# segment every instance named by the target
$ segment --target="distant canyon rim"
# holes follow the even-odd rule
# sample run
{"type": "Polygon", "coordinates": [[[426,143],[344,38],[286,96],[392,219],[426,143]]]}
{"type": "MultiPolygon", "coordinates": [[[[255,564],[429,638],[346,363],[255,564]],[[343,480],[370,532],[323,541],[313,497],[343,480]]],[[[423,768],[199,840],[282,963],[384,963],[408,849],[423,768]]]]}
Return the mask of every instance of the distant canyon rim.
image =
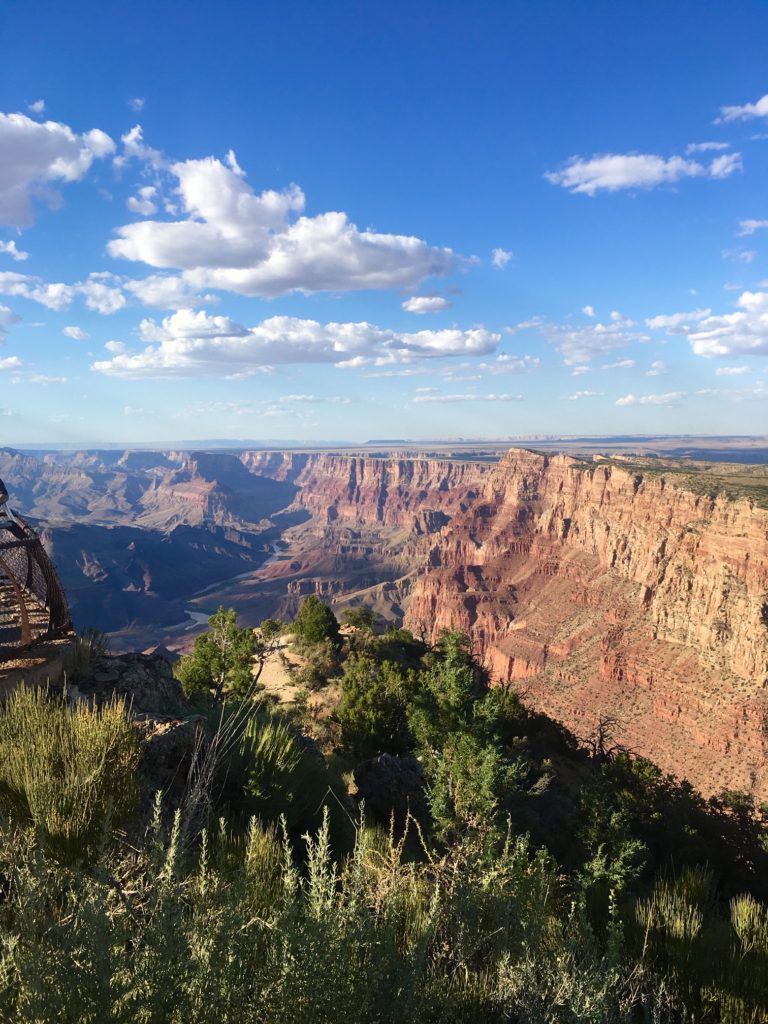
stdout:
{"type": "Polygon", "coordinates": [[[67,588],[77,626],[93,624],[109,632],[117,650],[161,644],[184,650],[218,604],[232,605],[249,624],[271,614],[290,616],[305,595],[315,593],[339,610],[360,602],[434,642],[444,629],[467,630],[496,682],[512,682],[531,706],[561,721],[583,739],[604,716],[614,720],[614,739],[710,795],[730,788],[768,799],[768,466],[684,462],[662,455],[605,456],[512,449],[505,454],[458,449],[443,452],[213,451],[24,453],[0,448],[0,475],[11,490],[12,504],[39,525],[67,588]]]}

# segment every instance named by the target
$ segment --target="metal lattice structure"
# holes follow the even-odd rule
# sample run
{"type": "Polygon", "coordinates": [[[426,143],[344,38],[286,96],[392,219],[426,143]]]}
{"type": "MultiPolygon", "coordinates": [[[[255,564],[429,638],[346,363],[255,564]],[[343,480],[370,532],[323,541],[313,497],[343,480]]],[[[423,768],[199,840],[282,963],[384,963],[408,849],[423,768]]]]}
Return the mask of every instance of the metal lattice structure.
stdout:
{"type": "Polygon", "coordinates": [[[36,644],[64,636],[71,630],[71,620],[66,597],[53,565],[38,536],[26,522],[8,508],[8,492],[0,479],[0,662],[16,657],[36,644]]]}

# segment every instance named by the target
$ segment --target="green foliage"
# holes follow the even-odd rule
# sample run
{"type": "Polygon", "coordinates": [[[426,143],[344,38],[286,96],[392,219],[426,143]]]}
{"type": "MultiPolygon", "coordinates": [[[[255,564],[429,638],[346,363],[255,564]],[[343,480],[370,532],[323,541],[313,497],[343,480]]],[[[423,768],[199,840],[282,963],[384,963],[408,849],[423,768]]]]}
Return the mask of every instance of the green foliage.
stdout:
{"type": "MultiPolygon", "coordinates": [[[[75,709],[24,690],[0,717],[0,922],[0,1019],[28,1024],[59,1021],[165,1024],[465,1024],[762,1024],[768,1017],[767,834],[750,799],[735,795],[708,802],[643,759],[631,757],[601,735],[590,751],[546,717],[530,713],[509,687],[492,687],[462,634],[448,634],[430,651],[401,630],[338,645],[329,635],[301,643],[307,671],[320,686],[343,667],[336,718],[308,721],[329,703],[335,687],[308,708],[304,726],[323,738],[322,749],[297,731],[298,714],[252,702],[252,669],[274,637],[262,634],[248,654],[248,699],[238,697],[236,675],[214,677],[225,656],[201,642],[200,670],[210,726],[196,767],[197,796],[186,795],[169,829],[159,801],[148,833],[139,832],[135,817],[127,841],[114,830],[133,805],[136,762],[113,737],[137,742],[122,705],[75,709]],[[383,752],[415,754],[422,766],[430,814],[395,829],[360,822],[336,771],[383,752]]],[[[381,785],[419,786],[421,772],[385,758],[381,785]]],[[[211,617],[221,642],[239,634],[233,612],[211,617]]]]}
{"type": "Polygon", "coordinates": [[[337,713],[341,728],[341,743],[354,759],[361,761],[382,753],[405,754],[411,747],[406,715],[405,680],[399,668],[390,662],[380,662],[368,653],[348,658],[341,684],[342,694],[337,713]]]}
{"type": "MultiPolygon", "coordinates": [[[[486,868],[471,845],[445,859],[416,866],[403,860],[402,846],[362,825],[352,854],[340,862],[333,856],[327,819],[315,835],[307,837],[302,865],[280,834],[253,821],[243,842],[235,842],[223,832],[203,835],[199,850],[184,853],[178,823],[167,837],[157,825],[136,853],[114,860],[96,872],[64,878],[24,836],[12,839],[14,856],[0,865],[12,882],[2,909],[0,1017],[21,1024],[55,1021],[194,1024],[433,1024],[440,1022],[569,1022],[630,1024],[636,993],[653,980],[627,962],[620,933],[603,947],[566,911],[553,863],[521,841],[506,846],[493,869],[486,868]]],[[[652,1012],[659,997],[653,992],[643,1000],[652,1012]]]]}
{"type": "Polygon", "coordinates": [[[313,645],[328,639],[336,648],[340,643],[339,624],[332,610],[315,595],[310,595],[302,602],[293,624],[292,629],[298,640],[304,644],[313,645]]]}
{"type": "Polygon", "coordinates": [[[237,627],[237,615],[234,609],[219,608],[209,619],[209,630],[195,638],[192,654],[179,659],[175,671],[186,696],[211,690],[218,699],[225,691],[235,694],[245,694],[253,689],[254,658],[257,653],[257,642],[253,629],[237,627]]]}
{"type": "Polygon", "coordinates": [[[375,628],[377,616],[373,609],[360,605],[349,608],[344,612],[343,621],[346,625],[352,626],[356,629],[364,631],[373,632],[375,628]]]}
{"type": "Polygon", "coordinates": [[[286,625],[284,622],[276,618],[268,618],[261,621],[259,629],[264,640],[269,641],[275,640],[278,637],[285,631],[286,625]]]}
{"type": "Polygon", "coordinates": [[[137,797],[135,775],[140,759],[139,741],[123,701],[115,699],[98,709],[82,703],[71,705],[64,700],[23,686],[12,693],[0,711],[0,806],[16,823],[30,822],[38,829],[47,847],[60,857],[69,860],[90,856],[97,845],[135,809],[137,797]]]}
{"type": "Polygon", "coordinates": [[[339,649],[327,638],[316,643],[302,645],[303,666],[295,673],[295,680],[309,691],[313,692],[321,689],[327,685],[330,679],[338,674],[340,665],[339,660],[339,649]]]}

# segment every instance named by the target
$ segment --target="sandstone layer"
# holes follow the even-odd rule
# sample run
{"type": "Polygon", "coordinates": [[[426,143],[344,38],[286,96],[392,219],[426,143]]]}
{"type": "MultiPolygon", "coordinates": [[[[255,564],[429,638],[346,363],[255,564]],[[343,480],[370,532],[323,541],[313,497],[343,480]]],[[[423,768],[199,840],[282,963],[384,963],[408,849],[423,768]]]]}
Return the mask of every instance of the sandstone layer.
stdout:
{"type": "Polygon", "coordinates": [[[664,473],[640,473],[612,462],[588,461],[516,450],[495,465],[434,460],[374,459],[327,455],[248,453],[242,459],[252,472],[291,482],[298,488],[295,504],[311,514],[308,522],[290,532],[287,555],[261,571],[295,596],[314,590],[337,604],[361,595],[366,570],[371,594],[393,586],[407,627],[435,639],[443,629],[467,629],[497,681],[513,681],[529,702],[587,738],[601,718],[614,718],[614,739],[710,794],[737,788],[768,799],[768,513],[750,501],[692,492],[664,473]]]}

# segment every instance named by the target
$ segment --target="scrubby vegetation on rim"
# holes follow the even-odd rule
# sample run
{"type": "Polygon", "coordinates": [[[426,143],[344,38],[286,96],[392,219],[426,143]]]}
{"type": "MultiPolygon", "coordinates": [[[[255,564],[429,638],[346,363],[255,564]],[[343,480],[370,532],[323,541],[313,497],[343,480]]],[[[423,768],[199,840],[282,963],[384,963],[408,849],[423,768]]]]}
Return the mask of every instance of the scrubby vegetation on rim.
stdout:
{"type": "MultiPolygon", "coordinates": [[[[178,671],[187,695],[187,720],[198,728],[180,788],[157,793],[143,771],[134,707],[108,697],[92,704],[20,689],[0,711],[0,928],[0,1019],[37,1024],[62,1021],[230,1024],[437,1022],[699,1022],[757,1024],[768,1017],[768,843],[762,815],[741,795],[709,802],[613,745],[606,721],[586,747],[550,720],[527,711],[511,688],[493,686],[462,635],[449,634],[432,650],[402,629],[377,635],[373,616],[357,609],[341,631],[332,613],[314,598],[299,612],[298,628],[271,620],[254,636],[223,608],[178,671]],[[307,693],[291,705],[275,706],[255,678],[279,639],[300,648],[307,693]],[[317,717],[307,694],[336,693],[332,713],[317,717]]],[[[85,658],[79,666],[84,686],[92,664],[85,658]]]]}

